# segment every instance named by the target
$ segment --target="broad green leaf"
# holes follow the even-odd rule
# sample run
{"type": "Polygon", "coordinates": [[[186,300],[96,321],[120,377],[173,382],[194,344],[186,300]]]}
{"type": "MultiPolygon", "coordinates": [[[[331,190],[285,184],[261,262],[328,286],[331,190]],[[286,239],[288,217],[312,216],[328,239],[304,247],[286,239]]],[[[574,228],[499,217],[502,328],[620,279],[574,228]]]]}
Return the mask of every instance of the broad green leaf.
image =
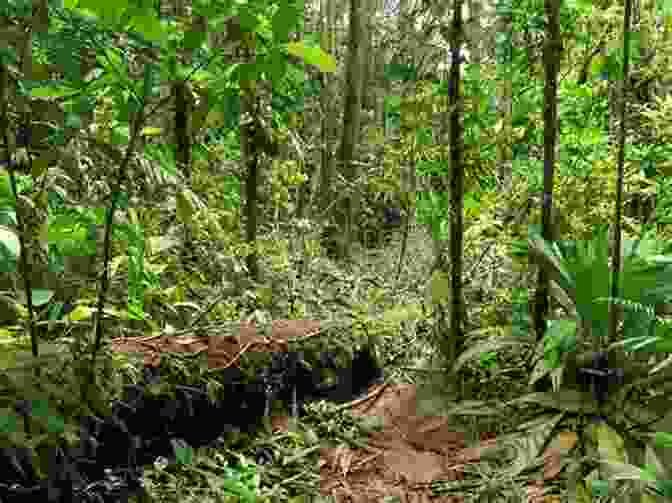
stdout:
{"type": "Polygon", "coordinates": [[[470,344],[469,348],[459,355],[452,371],[457,371],[466,363],[477,358],[482,354],[489,352],[495,352],[502,349],[512,347],[525,348],[530,344],[520,337],[499,335],[490,337],[485,340],[470,344]]]}
{"type": "Polygon", "coordinates": [[[298,10],[292,5],[288,3],[284,3],[275,13],[272,20],[272,27],[275,41],[282,44],[288,40],[289,33],[297,23],[298,17],[298,10]]]}
{"type": "Polygon", "coordinates": [[[9,228],[0,225],[0,272],[16,272],[16,262],[20,253],[20,243],[15,232],[9,228]]]}
{"type": "Polygon", "coordinates": [[[287,49],[288,53],[303,60],[304,62],[318,67],[322,72],[331,73],[335,73],[337,67],[335,58],[318,47],[310,47],[301,42],[291,42],[287,44],[287,49]]]}
{"type": "Polygon", "coordinates": [[[130,24],[134,29],[142,34],[147,40],[155,42],[165,42],[167,39],[167,35],[159,19],[154,15],[146,14],[142,14],[133,17],[130,22],[130,24]]]}
{"type": "Polygon", "coordinates": [[[57,98],[68,97],[73,95],[79,92],[67,86],[42,86],[31,89],[30,93],[32,97],[37,98],[57,98]]]}

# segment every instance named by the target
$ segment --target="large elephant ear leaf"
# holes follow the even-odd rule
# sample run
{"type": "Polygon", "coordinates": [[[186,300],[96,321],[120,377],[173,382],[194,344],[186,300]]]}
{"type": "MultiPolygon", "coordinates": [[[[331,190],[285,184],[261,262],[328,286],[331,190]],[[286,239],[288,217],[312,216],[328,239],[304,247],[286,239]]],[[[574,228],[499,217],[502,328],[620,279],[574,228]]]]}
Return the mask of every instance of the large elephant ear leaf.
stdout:
{"type": "Polygon", "coordinates": [[[567,261],[562,255],[557,245],[547,242],[537,233],[530,233],[528,240],[528,251],[530,259],[540,267],[544,269],[550,280],[555,282],[569,297],[576,304],[576,287],[574,279],[567,266],[567,261]]]}

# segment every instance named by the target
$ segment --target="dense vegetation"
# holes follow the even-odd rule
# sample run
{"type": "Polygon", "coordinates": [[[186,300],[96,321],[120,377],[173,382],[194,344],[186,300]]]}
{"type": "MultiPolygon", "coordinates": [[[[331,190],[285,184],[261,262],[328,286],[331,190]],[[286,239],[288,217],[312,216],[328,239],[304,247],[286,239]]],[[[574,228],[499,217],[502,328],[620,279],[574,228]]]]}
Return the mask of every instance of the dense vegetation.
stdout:
{"type": "MultiPolygon", "coordinates": [[[[587,502],[625,490],[640,499],[670,497],[671,455],[663,450],[672,428],[669,314],[672,280],[668,259],[672,208],[670,117],[670,14],[658,1],[643,1],[634,7],[610,1],[566,3],[534,0],[472,1],[462,16],[462,2],[387,2],[385,6],[349,1],[347,13],[333,2],[174,2],[118,1],[114,3],[11,0],[0,5],[0,343],[0,501],[120,501],[132,497],[165,501],[209,498],[276,501],[319,496],[318,448],[329,441],[354,444],[352,417],[330,406],[362,396],[373,382],[412,383],[427,414],[448,414],[454,424],[503,436],[509,449],[485,480],[461,487],[462,494],[525,492],[519,477],[552,447],[568,444],[566,470],[545,469],[564,480],[552,494],[587,502]],[[297,430],[270,437],[269,417],[280,411],[299,418],[297,430]],[[161,381],[148,377],[161,357],[161,381]]],[[[431,482],[434,495],[449,490],[443,480],[431,482]]]]}

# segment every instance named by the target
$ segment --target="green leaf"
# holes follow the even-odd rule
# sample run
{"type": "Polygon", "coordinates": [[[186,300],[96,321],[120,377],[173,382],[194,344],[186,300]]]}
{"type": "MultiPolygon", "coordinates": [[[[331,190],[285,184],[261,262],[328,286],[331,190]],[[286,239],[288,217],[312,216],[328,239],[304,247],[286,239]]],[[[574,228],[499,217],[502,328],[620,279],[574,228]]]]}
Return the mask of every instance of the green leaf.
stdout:
{"type": "Polygon", "coordinates": [[[661,447],[672,448],[672,433],[664,432],[654,432],[653,438],[655,445],[661,447]]]}
{"type": "Polygon", "coordinates": [[[31,415],[37,418],[45,419],[46,421],[42,423],[50,433],[63,433],[65,430],[65,423],[62,417],[54,414],[54,411],[50,409],[49,404],[47,400],[31,400],[31,415]]]}
{"type": "Polygon", "coordinates": [[[46,304],[50,302],[53,297],[55,293],[53,290],[43,289],[32,289],[31,291],[32,295],[31,295],[33,306],[41,306],[46,304]]]}
{"type": "Polygon", "coordinates": [[[183,47],[188,50],[194,50],[200,48],[205,40],[207,34],[202,30],[198,29],[196,30],[191,30],[185,33],[183,40],[183,47]]]}
{"type": "Polygon", "coordinates": [[[115,29],[128,10],[128,2],[124,0],[108,0],[105,2],[100,2],[96,0],[80,0],[77,4],[75,11],[82,11],[81,13],[85,15],[92,15],[98,18],[104,24],[115,29]]]}
{"type": "Polygon", "coordinates": [[[10,433],[18,431],[18,418],[15,412],[12,409],[7,408],[3,409],[0,409],[0,433],[10,433]]]}
{"type": "Polygon", "coordinates": [[[147,64],[144,69],[142,98],[145,102],[152,93],[153,78],[156,71],[155,66],[151,64],[147,64]]]}
{"type": "Polygon", "coordinates": [[[276,82],[280,82],[287,71],[287,61],[285,55],[278,49],[274,49],[265,60],[264,70],[266,71],[269,80],[276,82]]]}
{"type": "Polygon", "coordinates": [[[134,16],[130,21],[130,26],[140,33],[148,40],[154,42],[165,42],[167,39],[167,34],[159,19],[156,16],[149,13],[145,13],[134,16]]]}
{"type": "Polygon", "coordinates": [[[507,336],[499,334],[483,340],[472,343],[466,350],[459,355],[452,370],[457,371],[469,361],[487,354],[494,354],[496,357],[496,352],[508,348],[525,348],[528,343],[524,338],[516,336],[507,336]]]}
{"type": "Polygon", "coordinates": [[[655,492],[660,495],[664,497],[672,497],[672,480],[659,480],[655,482],[655,492]]]}
{"type": "Polygon", "coordinates": [[[597,497],[604,497],[608,496],[609,492],[609,485],[608,481],[597,479],[588,481],[590,488],[590,492],[592,496],[597,497]]]}
{"type": "Polygon", "coordinates": [[[66,128],[81,129],[82,127],[82,123],[80,115],[74,113],[70,113],[65,116],[64,125],[66,128]]]}
{"type": "Polygon", "coordinates": [[[322,72],[329,73],[335,73],[337,67],[335,58],[318,47],[310,47],[301,42],[291,42],[287,44],[287,49],[288,53],[303,60],[304,62],[318,67],[322,72]]]}
{"type": "Polygon", "coordinates": [[[30,91],[30,95],[34,98],[58,98],[69,97],[74,95],[78,92],[69,87],[65,86],[42,86],[40,87],[32,88],[30,91]]]}
{"type": "Polygon", "coordinates": [[[0,272],[16,272],[16,265],[20,250],[20,243],[15,232],[8,228],[0,227],[0,272]]]}
{"type": "Polygon", "coordinates": [[[259,21],[256,14],[251,10],[249,6],[244,5],[239,8],[238,19],[239,23],[242,30],[252,32],[256,31],[259,21]]]}
{"type": "Polygon", "coordinates": [[[237,67],[238,77],[240,82],[253,81],[257,80],[259,76],[261,70],[256,63],[243,63],[237,67]]]}
{"type": "Polygon", "coordinates": [[[289,33],[297,23],[298,19],[298,10],[292,5],[288,3],[282,5],[274,15],[272,19],[272,25],[274,40],[278,43],[285,43],[288,39],[289,33]]]}
{"type": "Polygon", "coordinates": [[[171,443],[173,447],[177,463],[183,465],[188,465],[192,464],[194,455],[193,449],[187,443],[180,439],[171,439],[171,443]]]}

